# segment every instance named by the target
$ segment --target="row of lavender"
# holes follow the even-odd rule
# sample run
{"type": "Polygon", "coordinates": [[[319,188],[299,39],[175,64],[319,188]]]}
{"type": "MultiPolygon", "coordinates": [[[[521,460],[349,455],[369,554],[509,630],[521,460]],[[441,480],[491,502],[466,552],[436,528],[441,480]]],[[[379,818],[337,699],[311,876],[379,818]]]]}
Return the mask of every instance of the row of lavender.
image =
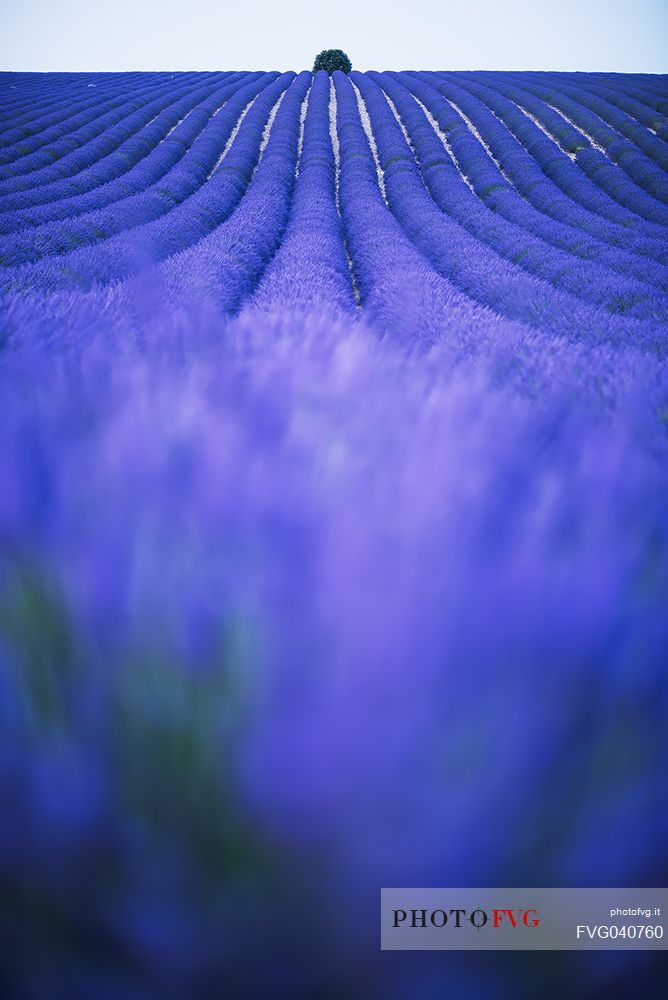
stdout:
{"type": "Polygon", "coordinates": [[[234,996],[437,997],[447,988],[460,995],[565,995],[575,978],[592,996],[649,985],[657,967],[640,954],[592,964],[576,954],[541,955],[541,964],[381,955],[376,948],[380,885],[659,885],[668,826],[660,765],[666,756],[668,540],[666,138],[668,91],[663,78],[604,75],[387,72],[313,77],[310,73],[156,74],[0,77],[0,795],[12,822],[0,824],[0,986],[8,995],[94,997],[217,997],[234,982],[234,996]]]}
{"type": "MultiPolygon", "coordinates": [[[[655,337],[651,325],[665,321],[667,189],[665,145],[658,136],[664,116],[647,105],[645,118],[655,129],[631,119],[604,87],[609,99],[578,90],[579,104],[556,85],[549,89],[529,83],[521,90],[505,81],[495,88],[463,74],[353,74],[353,84],[386,157],[390,157],[393,197],[387,204],[419,252],[470,298],[507,316],[560,329],[558,315],[567,309],[568,325],[601,326],[613,336],[655,337]],[[436,227],[429,238],[409,233],[415,197],[436,227]],[[619,314],[648,322],[638,325],[616,322],[619,314]],[[527,87],[547,95],[553,103],[535,98],[527,87]],[[457,252],[443,256],[442,246],[457,246],[457,252]],[[591,102],[606,119],[588,110],[591,102]]],[[[212,79],[149,82],[162,95],[118,107],[118,96],[99,102],[97,118],[90,107],[73,116],[74,130],[53,139],[65,126],[52,124],[64,111],[33,112],[30,153],[24,140],[8,144],[4,155],[14,157],[0,186],[4,211],[0,216],[0,255],[5,289],[88,287],[132,276],[141,263],[166,261],[184,248],[198,253],[200,241],[233,214],[255,173],[271,111],[286,89],[297,99],[305,80],[290,74],[224,74],[212,79]]],[[[321,109],[315,125],[326,139],[329,115],[321,109]]],[[[281,185],[282,200],[289,206],[293,184],[281,185]]],[[[288,153],[296,167],[297,142],[288,153]]],[[[376,163],[381,181],[387,164],[376,163]]]]}

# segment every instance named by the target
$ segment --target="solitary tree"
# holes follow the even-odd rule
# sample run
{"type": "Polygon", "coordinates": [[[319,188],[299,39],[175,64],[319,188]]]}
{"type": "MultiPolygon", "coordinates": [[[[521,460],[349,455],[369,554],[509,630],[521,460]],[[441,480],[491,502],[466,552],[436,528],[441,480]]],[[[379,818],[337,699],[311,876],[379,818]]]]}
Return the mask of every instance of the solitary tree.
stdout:
{"type": "Polygon", "coordinates": [[[352,70],[352,64],[347,54],[340,49],[330,49],[321,51],[316,57],[313,68],[314,73],[322,69],[330,75],[337,69],[347,74],[352,70]]]}

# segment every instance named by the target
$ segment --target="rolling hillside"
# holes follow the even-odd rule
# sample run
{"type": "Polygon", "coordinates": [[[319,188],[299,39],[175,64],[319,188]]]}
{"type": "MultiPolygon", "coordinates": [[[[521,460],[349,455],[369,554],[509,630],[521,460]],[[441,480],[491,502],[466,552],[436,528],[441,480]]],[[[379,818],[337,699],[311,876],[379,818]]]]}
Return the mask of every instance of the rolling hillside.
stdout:
{"type": "Polygon", "coordinates": [[[571,996],[574,976],[590,998],[650,990],[653,956],[617,952],[615,965],[544,952],[539,963],[519,965],[421,955],[420,963],[384,960],[377,943],[379,886],[663,885],[668,817],[663,772],[668,753],[666,658],[668,638],[668,79],[610,74],[355,71],[344,74],[255,72],[0,75],[0,797],[12,822],[0,824],[0,994],[25,998],[279,997],[424,998],[452,996],[571,996]]]}
{"type": "Polygon", "coordinates": [[[94,289],[131,281],[151,264],[171,303],[204,291],[226,316],[248,305],[265,309],[310,308],[354,316],[357,309],[390,328],[399,323],[386,302],[399,267],[413,296],[433,301],[438,314],[421,322],[420,339],[438,340],[450,311],[486,318],[490,312],[557,335],[638,345],[657,341],[657,325],[665,323],[668,208],[667,88],[662,79],[549,73],[352,73],[350,77],[286,73],[60,75],[0,77],[4,104],[0,156],[0,276],[6,292],[94,289]]]}

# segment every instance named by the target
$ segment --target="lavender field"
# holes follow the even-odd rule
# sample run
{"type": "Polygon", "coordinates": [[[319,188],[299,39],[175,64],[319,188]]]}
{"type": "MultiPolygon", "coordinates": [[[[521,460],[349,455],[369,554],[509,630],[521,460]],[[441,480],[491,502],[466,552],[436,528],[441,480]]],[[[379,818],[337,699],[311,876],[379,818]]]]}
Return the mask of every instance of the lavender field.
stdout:
{"type": "Polygon", "coordinates": [[[668,77],[614,73],[308,72],[0,74],[0,994],[18,1000],[267,997],[382,1000],[559,996],[611,997],[618,987],[651,997],[657,967],[648,954],[484,956],[380,953],[380,886],[660,886],[668,874],[668,369],[668,77]]]}

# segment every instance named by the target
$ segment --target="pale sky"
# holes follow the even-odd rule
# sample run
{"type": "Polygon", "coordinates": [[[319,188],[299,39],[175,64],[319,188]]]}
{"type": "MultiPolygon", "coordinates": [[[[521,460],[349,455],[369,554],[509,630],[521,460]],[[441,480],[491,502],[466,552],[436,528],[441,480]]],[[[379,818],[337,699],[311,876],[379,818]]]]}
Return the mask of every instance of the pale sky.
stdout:
{"type": "Polygon", "coordinates": [[[324,48],[344,48],[356,69],[541,69],[668,73],[668,0],[405,0],[217,0],[0,0],[0,70],[63,71],[269,69],[310,69],[316,53],[324,48]]]}

